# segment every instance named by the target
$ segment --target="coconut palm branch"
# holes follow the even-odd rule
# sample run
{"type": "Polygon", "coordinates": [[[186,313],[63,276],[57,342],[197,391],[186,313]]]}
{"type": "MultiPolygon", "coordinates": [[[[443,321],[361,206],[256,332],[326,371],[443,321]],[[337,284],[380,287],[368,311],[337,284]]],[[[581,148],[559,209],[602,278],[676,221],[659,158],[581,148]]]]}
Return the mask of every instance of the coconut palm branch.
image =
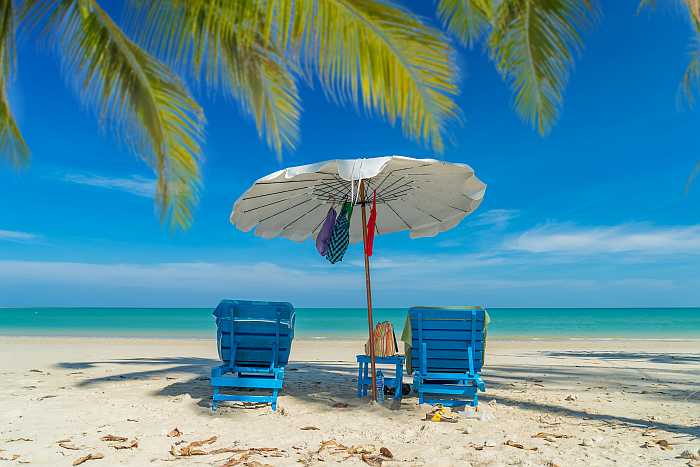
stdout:
{"type": "Polygon", "coordinates": [[[472,46],[476,42],[481,39],[486,32],[491,29],[491,22],[493,18],[494,3],[493,0],[439,0],[437,7],[438,16],[448,31],[456,37],[466,46],[472,46]]]}
{"type": "Polygon", "coordinates": [[[446,28],[466,45],[471,45],[488,30],[487,46],[500,74],[513,87],[515,111],[542,134],[547,133],[559,115],[565,89],[576,52],[581,48],[581,33],[591,22],[598,11],[589,0],[440,0],[438,4],[438,14],[446,28]]]}
{"type": "Polygon", "coordinates": [[[24,140],[13,115],[8,98],[8,86],[11,81],[15,66],[15,6],[13,0],[0,0],[0,7],[0,157],[5,157],[16,166],[24,165],[29,159],[29,150],[24,140]]]}
{"type": "Polygon", "coordinates": [[[199,164],[203,126],[203,113],[176,75],[165,66],[130,40],[95,0],[27,0],[24,4],[22,19],[48,35],[48,40],[58,48],[65,73],[73,82],[79,95],[99,112],[101,119],[106,120],[130,147],[154,169],[158,177],[156,195],[162,218],[168,217],[175,226],[188,226],[191,221],[191,209],[196,201],[200,177],[199,164]]]}
{"type": "Polygon", "coordinates": [[[268,142],[277,151],[293,147],[298,137],[299,101],[295,82],[301,78],[311,84],[317,80],[328,96],[339,103],[352,103],[384,118],[393,124],[400,120],[405,135],[428,142],[437,150],[442,150],[446,123],[458,114],[453,97],[456,93],[456,70],[452,50],[439,31],[425,25],[407,10],[384,1],[364,0],[131,0],[137,9],[133,17],[142,32],[146,48],[157,51],[170,64],[177,67],[184,64],[193,75],[204,80],[208,86],[227,89],[256,120],[259,130],[266,133],[268,142]]]}

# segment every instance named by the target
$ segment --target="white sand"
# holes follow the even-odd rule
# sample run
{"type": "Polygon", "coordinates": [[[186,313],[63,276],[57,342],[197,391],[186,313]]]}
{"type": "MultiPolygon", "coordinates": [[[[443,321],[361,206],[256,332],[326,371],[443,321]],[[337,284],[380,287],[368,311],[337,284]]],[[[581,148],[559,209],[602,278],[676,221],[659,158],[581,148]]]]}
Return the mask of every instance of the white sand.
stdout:
{"type": "Polygon", "coordinates": [[[230,466],[246,452],[214,454],[177,458],[168,453],[175,442],[201,440],[217,435],[216,442],[199,448],[207,452],[219,448],[280,448],[282,457],[267,457],[254,453],[237,465],[270,465],[333,464],[342,460],[349,465],[366,465],[359,455],[328,447],[318,452],[322,441],[333,439],[346,446],[361,446],[375,454],[383,446],[393,452],[394,460],[383,465],[587,465],[700,465],[700,461],[678,458],[684,450],[700,455],[700,341],[491,341],[483,376],[488,388],[481,400],[480,420],[461,412],[458,424],[423,422],[426,407],[418,407],[415,395],[405,397],[399,410],[373,406],[355,397],[355,355],[362,347],[361,342],[296,341],[278,412],[265,408],[223,408],[213,417],[209,409],[208,369],[217,363],[214,341],[80,338],[0,337],[0,459],[13,459],[0,465],[29,462],[33,465],[62,466],[90,453],[102,453],[103,459],[86,461],[85,466],[130,465],[223,465],[231,458],[230,466]],[[118,450],[100,438],[108,433],[138,440],[138,447],[118,450]],[[179,439],[165,436],[175,426],[184,433],[179,439]],[[346,402],[349,408],[332,408],[335,402],[346,402]],[[58,446],[57,441],[70,439],[64,445],[78,450],[58,446]],[[503,444],[509,440],[525,449],[503,444]],[[543,431],[547,439],[532,436],[543,431]],[[671,444],[662,450],[661,439],[671,444]],[[319,430],[300,430],[311,425],[319,430]]]}

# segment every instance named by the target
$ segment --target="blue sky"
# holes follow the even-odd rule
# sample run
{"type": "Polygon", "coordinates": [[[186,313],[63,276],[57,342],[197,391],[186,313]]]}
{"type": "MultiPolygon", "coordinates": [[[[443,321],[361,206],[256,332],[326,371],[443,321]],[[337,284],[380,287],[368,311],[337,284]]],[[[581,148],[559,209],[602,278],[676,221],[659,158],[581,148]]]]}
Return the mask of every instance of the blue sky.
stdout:
{"type": "MultiPolygon", "coordinates": [[[[576,64],[559,122],[550,135],[542,139],[513,113],[510,93],[481,49],[460,50],[462,124],[451,127],[453,142],[439,158],[470,164],[488,187],[483,206],[457,228],[432,239],[409,240],[404,233],[376,238],[373,281],[376,306],[404,306],[414,304],[485,304],[489,306],[698,306],[700,300],[700,181],[685,195],[684,184],[700,154],[700,111],[678,107],[678,89],[690,44],[690,25],[679,7],[636,15],[636,1],[605,2],[602,19],[586,37],[586,47],[576,64]]],[[[326,101],[321,92],[305,88],[301,144],[280,163],[258,138],[253,123],[228,102],[200,95],[208,120],[204,172],[205,186],[192,229],[174,233],[159,223],[152,201],[153,177],[148,168],[100,128],[93,112],[85,109],[65,84],[54,57],[37,49],[30,39],[20,42],[19,76],[11,92],[20,124],[34,156],[30,169],[19,171],[0,164],[0,306],[83,305],[165,306],[214,306],[220,298],[281,299],[303,306],[363,306],[364,284],[360,247],[352,247],[344,262],[334,267],[318,256],[312,243],[297,244],[283,239],[263,240],[237,231],[227,222],[233,202],[256,179],[279,168],[340,157],[398,154],[429,158],[433,152],[402,137],[400,129],[326,101]]],[[[432,2],[414,2],[413,10],[431,16],[432,2]]]]}

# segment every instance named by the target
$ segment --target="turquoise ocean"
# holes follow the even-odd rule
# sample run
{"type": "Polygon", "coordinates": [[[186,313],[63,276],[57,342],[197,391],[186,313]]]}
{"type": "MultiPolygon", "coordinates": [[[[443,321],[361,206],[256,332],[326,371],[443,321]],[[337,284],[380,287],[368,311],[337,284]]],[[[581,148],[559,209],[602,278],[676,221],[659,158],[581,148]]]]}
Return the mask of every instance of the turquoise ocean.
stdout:
{"type": "MultiPolygon", "coordinates": [[[[608,338],[647,339],[700,339],[700,308],[493,308],[488,310],[492,320],[489,330],[489,338],[502,339],[608,338]]],[[[39,308],[0,308],[0,335],[159,337],[192,338],[212,338],[216,334],[211,308],[75,308],[43,307],[39,308]]],[[[297,308],[296,338],[337,339],[365,338],[368,329],[366,311],[362,308],[297,308]]],[[[403,308],[379,308],[374,311],[375,321],[391,320],[398,334],[402,331],[407,309],[403,308]]]]}

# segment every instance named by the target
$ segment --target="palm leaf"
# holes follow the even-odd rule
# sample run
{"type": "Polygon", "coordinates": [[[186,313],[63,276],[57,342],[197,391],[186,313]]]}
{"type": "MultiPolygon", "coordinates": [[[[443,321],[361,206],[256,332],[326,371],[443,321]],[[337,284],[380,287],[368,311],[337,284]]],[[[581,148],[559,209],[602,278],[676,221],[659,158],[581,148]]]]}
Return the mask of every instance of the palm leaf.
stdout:
{"type": "Polygon", "coordinates": [[[59,49],[64,69],[75,85],[79,94],[90,104],[94,106],[131,148],[154,169],[158,177],[157,199],[163,218],[169,217],[173,225],[184,227],[191,223],[191,208],[196,201],[200,177],[199,172],[200,145],[203,129],[203,115],[201,109],[190,96],[181,82],[169,69],[129,40],[95,0],[27,0],[23,17],[31,24],[42,27],[59,49]]]}
{"type": "Polygon", "coordinates": [[[243,110],[254,118],[259,134],[265,137],[267,143],[280,157],[284,149],[294,149],[299,135],[300,101],[296,79],[285,56],[269,40],[265,40],[259,2],[218,0],[200,1],[161,0],[146,2],[131,0],[134,5],[132,22],[141,33],[141,40],[152,50],[173,66],[188,72],[197,81],[203,79],[207,86],[235,99],[241,106],[243,110]]]}
{"type": "Polygon", "coordinates": [[[268,114],[261,124],[273,148],[288,147],[295,138],[298,125],[298,99],[296,88],[287,93],[273,92],[265,99],[251,97],[261,92],[250,87],[256,84],[254,80],[235,78],[256,72],[264,82],[276,84],[266,89],[282,89],[282,83],[292,83],[296,74],[308,78],[316,76],[327,94],[340,103],[351,102],[383,117],[393,124],[400,119],[406,135],[431,142],[436,149],[442,149],[445,124],[458,113],[452,95],[456,94],[456,71],[451,49],[439,32],[426,26],[406,10],[384,1],[368,0],[158,0],[154,1],[132,0],[138,11],[134,16],[145,30],[145,43],[167,56],[169,64],[187,62],[187,67],[202,75],[210,86],[222,83],[260,123],[259,115],[268,114]]]}
{"type": "Polygon", "coordinates": [[[598,12],[588,0],[502,0],[494,14],[493,31],[489,39],[489,47],[501,75],[510,82],[515,94],[515,108],[518,114],[542,134],[547,133],[558,116],[563,98],[563,92],[569,77],[574,55],[581,47],[580,31],[589,25],[598,12]]]}
{"type": "Polygon", "coordinates": [[[492,0],[440,0],[438,4],[438,16],[447,30],[458,38],[465,46],[471,46],[482,37],[485,32],[489,29],[491,20],[493,13],[492,0]]]}
{"type": "Polygon", "coordinates": [[[29,150],[23,138],[13,115],[8,98],[8,86],[11,81],[15,65],[15,6],[13,0],[1,0],[0,5],[0,157],[5,157],[16,166],[20,166],[28,162],[29,156],[29,150]]]}

